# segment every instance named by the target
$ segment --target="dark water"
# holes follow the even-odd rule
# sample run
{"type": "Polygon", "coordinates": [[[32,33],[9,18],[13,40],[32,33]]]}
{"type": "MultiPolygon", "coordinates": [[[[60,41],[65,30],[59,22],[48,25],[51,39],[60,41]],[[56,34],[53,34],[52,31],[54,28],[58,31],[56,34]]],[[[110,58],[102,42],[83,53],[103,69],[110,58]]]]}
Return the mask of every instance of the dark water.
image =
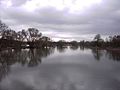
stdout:
{"type": "Polygon", "coordinates": [[[72,48],[67,47],[69,48],[59,48],[39,49],[34,49],[28,50],[30,49],[14,50],[5,50],[0,52],[0,90],[120,90],[120,53],[113,52],[109,52],[104,50],[94,50],[75,47],[70,47],[72,48]]]}

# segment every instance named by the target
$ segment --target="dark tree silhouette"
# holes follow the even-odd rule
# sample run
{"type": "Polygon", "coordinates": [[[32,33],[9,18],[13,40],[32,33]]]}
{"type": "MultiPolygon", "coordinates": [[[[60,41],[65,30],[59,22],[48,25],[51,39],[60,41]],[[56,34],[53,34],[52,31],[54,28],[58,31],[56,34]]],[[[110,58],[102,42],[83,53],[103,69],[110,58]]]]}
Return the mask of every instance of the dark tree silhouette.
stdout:
{"type": "Polygon", "coordinates": [[[7,25],[0,20],[0,31],[4,31],[9,29],[7,25]]]}
{"type": "Polygon", "coordinates": [[[97,34],[94,38],[94,43],[96,47],[101,47],[103,42],[105,41],[102,39],[100,34],[97,34]]]}
{"type": "Polygon", "coordinates": [[[41,40],[40,39],[42,35],[42,33],[40,33],[38,29],[34,28],[28,28],[27,35],[27,40],[31,42],[33,42],[37,40],[41,40]]]}

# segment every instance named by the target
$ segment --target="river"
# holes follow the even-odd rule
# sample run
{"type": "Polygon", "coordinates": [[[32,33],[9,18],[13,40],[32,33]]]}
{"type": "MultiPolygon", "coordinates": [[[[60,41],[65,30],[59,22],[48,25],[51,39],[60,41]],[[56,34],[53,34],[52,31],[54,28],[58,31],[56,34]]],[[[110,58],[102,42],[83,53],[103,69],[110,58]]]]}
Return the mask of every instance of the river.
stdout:
{"type": "Polygon", "coordinates": [[[15,50],[5,50],[0,52],[0,90],[120,90],[120,55],[117,53],[113,52],[109,52],[105,50],[101,50],[91,49],[79,47],[65,47],[63,48],[58,48],[38,49],[30,49],[32,50],[27,49],[15,50]]]}

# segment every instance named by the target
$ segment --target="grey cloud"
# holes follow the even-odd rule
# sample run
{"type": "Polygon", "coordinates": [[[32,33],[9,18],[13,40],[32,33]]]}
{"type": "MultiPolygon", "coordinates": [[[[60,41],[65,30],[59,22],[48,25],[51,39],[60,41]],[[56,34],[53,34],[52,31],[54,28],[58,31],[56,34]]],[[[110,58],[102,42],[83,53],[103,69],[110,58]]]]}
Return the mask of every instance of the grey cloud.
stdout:
{"type": "MultiPolygon", "coordinates": [[[[71,13],[69,13],[69,9],[67,8],[63,10],[60,11],[53,7],[47,6],[49,7],[39,8],[37,9],[33,12],[29,12],[24,10],[20,5],[24,4],[27,0],[24,1],[22,0],[19,2],[16,0],[12,0],[12,2],[14,2],[13,6],[9,8],[1,7],[2,11],[1,18],[4,22],[11,26],[13,29],[17,27],[18,26],[23,25],[27,27],[35,27],[41,29],[39,30],[43,32],[46,31],[51,31],[55,33],[60,33],[69,34],[73,35],[73,38],[80,39],[84,39],[80,36],[84,35],[82,34],[86,35],[86,40],[87,39],[91,37],[87,37],[87,36],[97,34],[99,33],[105,36],[110,35],[116,34],[120,34],[120,24],[119,26],[120,20],[120,5],[119,0],[105,0],[99,5],[94,6],[88,9],[82,13],[77,14],[71,13]],[[19,6],[16,5],[20,4],[19,5],[19,6]],[[80,35],[79,37],[77,36],[80,35]]],[[[65,37],[59,37],[60,38],[67,38],[65,37]]],[[[55,38],[56,37],[58,37],[56,34],[55,38]]],[[[51,36],[53,37],[55,36],[51,36]]],[[[70,38],[69,36],[68,38],[70,38]]]]}
{"type": "Polygon", "coordinates": [[[13,6],[19,6],[27,2],[28,1],[30,0],[11,0],[13,6]]]}
{"type": "Polygon", "coordinates": [[[23,23],[26,22],[26,23],[31,22],[35,22],[45,24],[86,24],[87,20],[84,16],[78,15],[76,15],[68,13],[68,10],[60,11],[59,11],[52,7],[48,7],[41,9],[35,11],[37,12],[28,12],[23,10],[23,8],[15,7],[17,8],[11,7],[13,8],[6,9],[4,8],[3,14],[7,15],[6,16],[6,18],[11,18],[9,19],[13,18],[12,19],[17,21],[18,20],[23,23]]]}

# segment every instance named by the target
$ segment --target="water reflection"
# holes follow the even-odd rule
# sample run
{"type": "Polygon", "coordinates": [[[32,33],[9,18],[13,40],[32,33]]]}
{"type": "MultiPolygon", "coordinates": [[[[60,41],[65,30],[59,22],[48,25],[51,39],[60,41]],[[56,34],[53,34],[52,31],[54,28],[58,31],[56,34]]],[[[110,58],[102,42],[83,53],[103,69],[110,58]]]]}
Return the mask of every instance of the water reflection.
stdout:
{"type": "Polygon", "coordinates": [[[18,49],[14,50],[10,49],[6,50],[0,52],[0,90],[119,90],[120,86],[120,80],[119,76],[120,74],[119,70],[120,66],[120,63],[114,63],[113,65],[114,60],[119,61],[120,61],[120,55],[118,52],[114,52],[96,49],[84,49],[84,47],[69,47],[71,48],[65,47],[58,47],[56,48],[58,51],[55,50],[55,54],[54,51],[55,48],[34,49],[18,49]],[[50,60],[56,61],[57,63],[58,64],[49,63],[50,60]],[[43,59],[48,63],[45,63],[41,64],[43,59]],[[18,66],[12,67],[11,66],[17,65],[19,64],[20,65],[18,69],[18,66]],[[113,62],[109,62],[109,59],[113,60],[113,62]],[[96,64],[95,60],[100,60],[96,64]],[[101,59],[103,63],[99,63],[101,59]],[[58,62],[62,61],[62,64],[58,63],[58,62]],[[6,75],[8,75],[7,78],[6,77],[5,79],[6,75]],[[61,54],[61,53],[65,53],[66,54],[61,54]],[[47,56],[51,55],[51,57],[47,56]],[[11,69],[15,68],[14,69],[14,70],[11,69]],[[94,60],[89,60],[92,59],[94,60]],[[33,68],[28,68],[31,67],[33,68]]]}
{"type": "Polygon", "coordinates": [[[84,46],[80,46],[80,50],[84,51],[85,47],[84,46]]]}
{"type": "Polygon", "coordinates": [[[92,49],[92,53],[95,59],[99,61],[103,55],[104,51],[103,53],[103,50],[96,49],[92,49]]]}
{"type": "Polygon", "coordinates": [[[47,57],[48,56],[54,52],[54,48],[44,48],[42,49],[14,49],[16,50],[11,49],[3,51],[0,52],[0,64],[2,65],[6,64],[7,65],[11,65],[16,63],[20,63],[22,66],[26,65],[31,66],[35,66],[39,64],[39,62],[40,64],[42,60],[40,60],[44,57],[47,57]]]}
{"type": "Polygon", "coordinates": [[[120,61],[120,52],[112,51],[106,51],[106,57],[107,55],[109,59],[112,60],[116,61],[120,61]]]}
{"type": "Polygon", "coordinates": [[[31,67],[36,66],[42,62],[42,58],[45,57],[46,57],[53,53],[54,52],[54,48],[45,48],[41,49],[14,49],[16,50],[11,49],[5,50],[0,52],[0,80],[7,75],[10,70],[10,66],[16,63],[18,63],[22,65],[22,66],[26,66],[31,67]]]}
{"type": "Polygon", "coordinates": [[[103,57],[104,54],[105,58],[108,58],[109,60],[120,61],[120,52],[114,51],[108,51],[97,49],[91,49],[93,55],[96,61],[97,59],[98,61],[102,59],[101,58],[103,57]]]}
{"type": "Polygon", "coordinates": [[[65,52],[65,50],[69,47],[65,46],[57,46],[57,50],[61,53],[65,52]]]}
{"type": "Polygon", "coordinates": [[[70,46],[70,49],[72,50],[76,50],[80,47],[76,46],[70,46]]]}
{"type": "Polygon", "coordinates": [[[4,78],[5,78],[7,74],[8,76],[8,72],[10,71],[10,66],[4,63],[3,66],[0,62],[0,81],[4,78]]]}

